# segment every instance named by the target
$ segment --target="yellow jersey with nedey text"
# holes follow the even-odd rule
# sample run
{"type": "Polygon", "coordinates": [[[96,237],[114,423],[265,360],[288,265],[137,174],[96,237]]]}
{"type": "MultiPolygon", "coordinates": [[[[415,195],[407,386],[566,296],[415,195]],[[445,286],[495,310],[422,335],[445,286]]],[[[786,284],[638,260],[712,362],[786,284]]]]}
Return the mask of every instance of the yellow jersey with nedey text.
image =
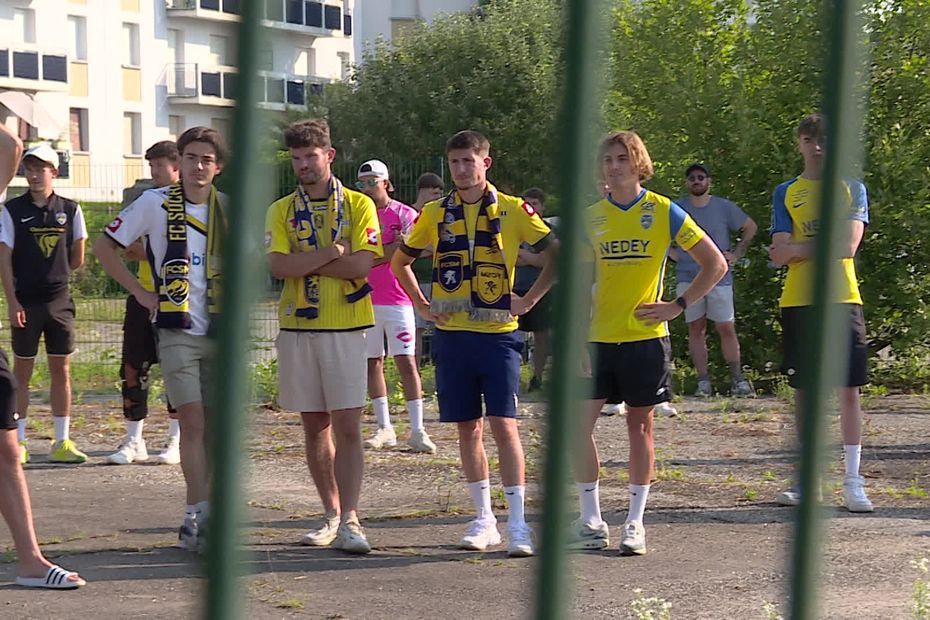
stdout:
{"type": "Polygon", "coordinates": [[[592,319],[589,339],[593,342],[610,343],[635,342],[668,336],[667,323],[649,325],[635,317],[635,310],[643,304],[661,301],[665,269],[670,245],[673,241],[683,250],[689,250],[706,235],[683,209],[667,197],[644,189],[632,203],[626,205],[618,203],[608,197],[588,207],[586,211],[586,227],[590,254],[595,264],[595,287],[592,303],[592,319]]]}

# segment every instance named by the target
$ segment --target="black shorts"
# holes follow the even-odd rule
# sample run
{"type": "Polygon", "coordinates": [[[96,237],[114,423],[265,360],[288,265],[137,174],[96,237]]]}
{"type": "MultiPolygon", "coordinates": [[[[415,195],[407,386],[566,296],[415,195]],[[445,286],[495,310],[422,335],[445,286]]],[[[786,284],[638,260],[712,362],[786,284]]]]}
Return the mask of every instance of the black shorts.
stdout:
{"type": "Polygon", "coordinates": [[[593,356],[594,400],[606,399],[610,403],[624,402],[631,407],[644,407],[670,401],[672,397],[671,384],[671,351],[669,337],[663,337],[641,341],[615,344],[611,343],[593,343],[592,358],[593,356]]]}
{"type": "MultiPolygon", "coordinates": [[[[781,309],[781,317],[783,348],[783,358],[782,371],[788,378],[789,385],[794,388],[803,388],[802,361],[806,352],[804,340],[807,336],[804,327],[806,319],[810,312],[811,307],[786,307],[781,309]]],[[[862,305],[857,304],[843,304],[848,310],[850,318],[847,355],[849,363],[845,383],[845,387],[856,387],[868,384],[868,353],[865,322],[862,305]]]]}
{"type": "MultiPolygon", "coordinates": [[[[550,329],[550,295],[548,292],[529,312],[518,317],[519,330],[526,332],[538,332],[550,329]]],[[[517,293],[522,296],[526,293],[517,293]]]]}
{"type": "Polygon", "coordinates": [[[0,349],[0,429],[6,430],[17,428],[16,401],[15,397],[17,384],[15,378],[10,369],[5,352],[0,349]]]}
{"type": "Polygon", "coordinates": [[[51,355],[68,355],[73,352],[75,332],[74,328],[75,306],[71,295],[65,295],[46,303],[25,305],[26,323],[24,328],[12,327],[12,348],[15,355],[22,358],[33,358],[37,356],[40,339],[44,336],[46,354],[51,355]]]}
{"type": "Polygon", "coordinates": [[[123,328],[122,363],[140,370],[145,365],[149,366],[158,362],[155,331],[148,310],[138,303],[134,296],[129,296],[127,300],[123,328]]]}

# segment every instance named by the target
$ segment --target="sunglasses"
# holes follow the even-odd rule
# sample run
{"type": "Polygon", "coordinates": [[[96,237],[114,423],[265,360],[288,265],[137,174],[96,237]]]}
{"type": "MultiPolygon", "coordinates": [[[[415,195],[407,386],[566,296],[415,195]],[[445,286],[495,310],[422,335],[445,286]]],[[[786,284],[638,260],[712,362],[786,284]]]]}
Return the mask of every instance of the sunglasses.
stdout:
{"type": "Polygon", "coordinates": [[[380,179],[372,177],[358,180],[355,184],[357,189],[364,190],[367,186],[368,188],[376,186],[382,180],[380,179]]]}
{"type": "Polygon", "coordinates": [[[687,179],[689,182],[702,181],[706,180],[707,176],[700,174],[702,175],[693,175],[688,177],[687,179]]]}

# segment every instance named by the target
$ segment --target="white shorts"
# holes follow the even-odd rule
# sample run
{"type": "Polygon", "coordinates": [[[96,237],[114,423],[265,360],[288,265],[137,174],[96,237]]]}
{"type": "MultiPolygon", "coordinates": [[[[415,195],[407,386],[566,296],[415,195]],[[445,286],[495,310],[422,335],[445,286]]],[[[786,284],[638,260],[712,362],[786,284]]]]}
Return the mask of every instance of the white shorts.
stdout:
{"type": "Polygon", "coordinates": [[[278,403],[286,410],[301,412],[327,412],[364,407],[367,395],[367,365],[365,361],[365,330],[339,332],[281,331],[276,340],[278,356],[279,392],[278,403]]]}
{"type": "Polygon", "coordinates": [[[415,311],[411,305],[374,305],[375,326],[367,330],[367,359],[379,358],[385,356],[385,339],[387,342],[387,354],[392,357],[400,355],[415,355],[415,311]]]}
{"type": "MultiPolygon", "coordinates": [[[[717,285],[702,299],[688,306],[684,311],[686,323],[691,323],[705,317],[716,323],[735,322],[735,315],[732,285],[717,285]]],[[[691,283],[687,282],[678,282],[676,286],[676,295],[681,296],[691,283]]]]}

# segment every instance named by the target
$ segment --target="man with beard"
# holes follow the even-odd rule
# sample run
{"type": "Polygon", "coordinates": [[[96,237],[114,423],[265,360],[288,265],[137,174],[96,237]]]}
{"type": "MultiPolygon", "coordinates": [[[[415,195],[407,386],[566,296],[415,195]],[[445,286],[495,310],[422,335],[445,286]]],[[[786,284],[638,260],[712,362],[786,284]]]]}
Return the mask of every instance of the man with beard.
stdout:
{"type": "MultiPolygon", "coordinates": [[[[705,340],[707,319],[713,321],[721,340],[721,349],[731,375],[731,392],[733,396],[746,397],[755,395],[752,386],[742,373],[739,344],[735,324],[732,269],[743,258],[757,230],[757,224],[733,202],[710,194],[711,178],[708,168],[703,163],[693,163],[686,169],[685,174],[689,194],[678,201],[679,206],[708,234],[726,258],[728,272],[704,298],[689,306],[684,312],[689,332],[689,348],[698,376],[697,396],[712,396],[713,388],[708,368],[708,352],[705,340]],[[731,246],[731,234],[738,231],[741,235],[735,246],[731,246]]],[[[678,259],[676,293],[680,295],[689,288],[699,269],[697,263],[685,252],[674,252],[671,257],[678,259]]]]}

